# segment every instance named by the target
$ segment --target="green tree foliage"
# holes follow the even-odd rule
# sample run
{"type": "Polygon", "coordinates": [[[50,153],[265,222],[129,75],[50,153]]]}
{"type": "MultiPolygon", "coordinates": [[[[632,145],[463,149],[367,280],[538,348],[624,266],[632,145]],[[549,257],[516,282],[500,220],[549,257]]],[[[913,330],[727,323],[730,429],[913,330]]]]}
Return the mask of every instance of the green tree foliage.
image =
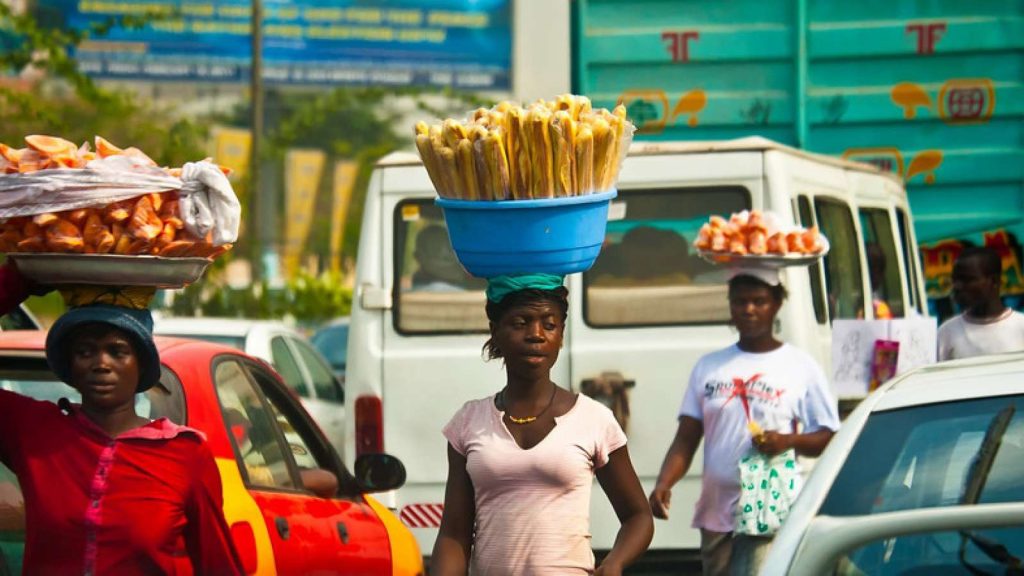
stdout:
{"type": "Polygon", "coordinates": [[[230,317],[264,319],[276,319],[290,317],[301,325],[313,327],[340,316],[345,316],[350,313],[352,301],[352,290],[344,285],[339,274],[326,273],[316,276],[300,273],[296,278],[289,281],[282,287],[272,287],[264,282],[241,288],[232,288],[222,284],[197,283],[175,293],[168,310],[176,316],[186,316],[199,315],[213,317],[230,317]]]}
{"type": "MultiPolygon", "coordinates": [[[[284,157],[289,148],[311,148],[323,150],[328,157],[316,204],[316,214],[330,214],[332,207],[332,167],[335,160],[352,160],[358,162],[359,170],[347,216],[345,229],[343,257],[353,262],[356,254],[367,185],[375,162],[390,152],[401,149],[412,150],[412,126],[404,126],[403,120],[417,110],[439,118],[451,115],[462,116],[470,109],[494,104],[471,93],[449,90],[418,88],[343,87],[330,90],[317,89],[271,88],[265,94],[265,131],[262,166],[272,174],[263,184],[272,186],[276,214],[284,214],[284,157]]],[[[325,266],[329,250],[331,222],[329,218],[316,218],[304,252],[321,255],[325,266]]],[[[250,109],[247,104],[236,109],[227,122],[240,127],[249,127],[250,109]]]]}

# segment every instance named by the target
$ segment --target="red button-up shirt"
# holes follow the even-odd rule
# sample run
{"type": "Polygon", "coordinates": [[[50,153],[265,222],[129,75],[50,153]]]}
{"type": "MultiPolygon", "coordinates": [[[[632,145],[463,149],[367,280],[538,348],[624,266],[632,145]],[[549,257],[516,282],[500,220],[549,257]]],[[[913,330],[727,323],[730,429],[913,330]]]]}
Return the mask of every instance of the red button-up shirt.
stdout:
{"type": "Polygon", "coordinates": [[[0,316],[10,312],[29,296],[29,287],[28,283],[8,262],[0,266],[0,316]]]}
{"type": "Polygon", "coordinates": [[[27,574],[133,575],[138,574],[242,574],[241,566],[222,513],[222,490],[216,463],[200,432],[160,419],[112,438],[73,406],[63,411],[54,403],[38,401],[0,389],[0,460],[15,472],[23,489],[26,511],[26,536],[23,571],[27,574]]]}

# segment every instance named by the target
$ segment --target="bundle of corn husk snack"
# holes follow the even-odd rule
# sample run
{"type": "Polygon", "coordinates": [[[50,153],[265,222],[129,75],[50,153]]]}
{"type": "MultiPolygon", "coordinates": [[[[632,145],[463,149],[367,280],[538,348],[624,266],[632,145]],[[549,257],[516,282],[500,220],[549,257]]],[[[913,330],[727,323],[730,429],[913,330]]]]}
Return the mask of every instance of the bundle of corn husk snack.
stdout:
{"type": "Polygon", "coordinates": [[[417,123],[415,129],[416,146],[436,190],[441,197],[466,200],[525,200],[576,196],[609,190],[615,185],[621,163],[628,150],[635,128],[626,118],[625,108],[620,104],[612,111],[593,108],[587,97],[564,94],[551,101],[540,100],[526,108],[504,101],[489,109],[479,108],[464,122],[448,119],[438,124],[417,123]]]}
{"type": "Polygon", "coordinates": [[[27,147],[18,149],[0,143],[0,253],[33,252],[142,255],[214,258],[230,249],[237,236],[240,209],[222,168],[205,161],[187,164],[182,168],[162,168],[137,148],[120,149],[97,135],[94,152],[87,143],[80,146],[64,139],[48,136],[27,136],[27,147]]]}
{"type": "Polygon", "coordinates": [[[744,211],[730,215],[729,220],[717,215],[711,215],[709,222],[701,227],[694,245],[700,251],[731,254],[740,256],[781,255],[812,255],[821,253],[827,245],[816,227],[807,228],[795,227],[785,228],[777,224],[778,219],[771,213],[764,213],[758,210],[744,211]]]}

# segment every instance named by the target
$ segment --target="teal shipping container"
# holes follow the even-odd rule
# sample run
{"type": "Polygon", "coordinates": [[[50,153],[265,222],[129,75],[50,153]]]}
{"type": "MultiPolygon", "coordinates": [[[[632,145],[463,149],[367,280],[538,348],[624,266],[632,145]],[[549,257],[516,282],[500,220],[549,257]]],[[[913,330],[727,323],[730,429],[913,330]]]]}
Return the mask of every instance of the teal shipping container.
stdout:
{"type": "Polygon", "coordinates": [[[946,314],[952,262],[963,246],[988,244],[999,249],[1004,259],[1004,294],[1024,296],[1019,238],[1024,238],[1024,0],[863,0],[856,2],[793,0],[573,0],[573,90],[608,108],[622,102],[639,128],[638,139],[667,140],[726,139],[759,135],[808,150],[867,161],[902,175],[907,184],[929,290],[942,315],[946,314]]]}

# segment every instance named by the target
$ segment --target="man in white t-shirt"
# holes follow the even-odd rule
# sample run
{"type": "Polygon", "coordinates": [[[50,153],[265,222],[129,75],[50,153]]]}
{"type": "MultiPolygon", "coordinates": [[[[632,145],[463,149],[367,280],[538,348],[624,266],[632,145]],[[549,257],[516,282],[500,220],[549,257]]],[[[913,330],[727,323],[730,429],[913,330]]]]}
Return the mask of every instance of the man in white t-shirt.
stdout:
{"type": "Polygon", "coordinates": [[[1004,305],[1000,297],[1002,262],[997,252],[989,247],[973,247],[964,250],[956,260],[953,270],[953,296],[962,313],[944,322],[938,331],[938,360],[945,360],[1018,351],[1024,351],[1024,315],[1004,305]]]}
{"type": "Polygon", "coordinates": [[[704,575],[755,575],[770,547],[771,537],[734,534],[736,505],[740,498],[739,460],[754,449],[769,456],[791,449],[803,456],[818,456],[839,426],[837,404],[822,369],[808,353],[774,338],[773,325],[786,293],[775,272],[739,272],[729,282],[730,317],[740,336],[737,344],[703,356],[693,369],[678,416],[679,427],[663,463],[650,501],[655,517],[667,519],[672,487],[684,476],[703,437],[705,447],[701,494],[693,515],[693,527],[701,529],[701,555],[704,575]]]}

